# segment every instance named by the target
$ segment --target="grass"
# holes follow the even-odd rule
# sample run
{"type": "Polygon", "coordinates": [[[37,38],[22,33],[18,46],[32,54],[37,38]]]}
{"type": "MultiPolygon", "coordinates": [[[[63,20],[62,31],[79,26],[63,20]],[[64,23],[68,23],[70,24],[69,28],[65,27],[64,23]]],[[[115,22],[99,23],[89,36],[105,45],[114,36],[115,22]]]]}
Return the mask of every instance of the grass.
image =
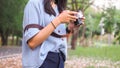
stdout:
{"type": "Polygon", "coordinates": [[[89,57],[99,59],[105,60],[105,59],[113,61],[120,61],[120,46],[111,46],[97,47],[82,47],[78,46],[77,45],[76,50],[70,50],[69,48],[68,53],[68,54],[71,58],[72,56],[85,57],[89,57]]]}

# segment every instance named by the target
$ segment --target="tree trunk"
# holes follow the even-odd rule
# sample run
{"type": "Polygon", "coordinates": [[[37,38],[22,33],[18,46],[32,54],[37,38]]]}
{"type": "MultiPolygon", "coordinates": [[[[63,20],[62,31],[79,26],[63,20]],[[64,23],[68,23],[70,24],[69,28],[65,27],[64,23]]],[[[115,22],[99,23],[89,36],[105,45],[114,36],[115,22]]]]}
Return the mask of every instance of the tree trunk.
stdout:
{"type": "Polygon", "coordinates": [[[77,11],[79,10],[78,7],[78,2],[75,0],[75,7],[77,11]]]}
{"type": "Polygon", "coordinates": [[[79,33],[79,29],[78,31],[79,28],[75,28],[75,30],[73,34],[72,33],[71,45],[71,49],[75,50],[74,49],[76,48],[77,42],[77,38],[79,33]]]}
{"type": "Polygon", "coordinates": [[[71,5],[72,3],[72,10],[75,10],[74,5],[74,0],[72,0],[71,5]]]}
{"type": "Polygon", "coordinates": [[[74,37],[76,35],[72,35],[71,47],[72,50],[75,50],[76,46],[77,39],[74,37]]]}
{"type": "Polygon", "coordinates": [[[82,46],[86,46],[87,45],[83,42],[85,42],[85,37],[86,27],[84,23],[83,28],[82,35],[82,39],[80,41],[82,42],[79,42],[83,44],[82,46]]]}
{"type": "Polygon", "coordinates": [[[108,33],[108,45],[111,45],[112,41],[111,35],[112,34],[108,33]]]}
{"type": "Polygon", "coordinates": [[[11,45],[14,45],[14,36],[12,35],[11,45]]]}
{"type": "Polygon", "coordinates": [[[19,38],[17,35],[16,41],[16,45],[20,45],[19,38]]]}
{"type": "Polygon", "coordinates": [[[5,34],[1,33],[1,38],[2,46],[7,46],[8,40],[8,35],[3,35],[5,34]]]}
{"type": "MultiPolygon", "coordinates": [[[[78,31],[79,28],[75,28],[73,35],[72,33],[71,45],[71,49],[75,50],[73,49],[75,49],[77,44],[76,45],[77,41],[77,38],[79,33],[79,29],[78,31]]],[[[72,4],[71,2],[73,10],[76,10],[77,12],[78,8],[78,4],[76,0],[72,0],[72,4]]]]}

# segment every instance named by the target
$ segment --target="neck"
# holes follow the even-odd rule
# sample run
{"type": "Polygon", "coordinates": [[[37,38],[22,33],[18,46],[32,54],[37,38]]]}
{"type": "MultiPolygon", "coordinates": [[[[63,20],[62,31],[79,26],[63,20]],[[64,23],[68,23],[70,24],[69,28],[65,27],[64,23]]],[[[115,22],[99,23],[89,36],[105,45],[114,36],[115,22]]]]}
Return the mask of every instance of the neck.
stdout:
{"type": "Polygon", "coordinates": [[[52,0],[51,4],[53,8],[56,7],[55,0],[52,0]]]}

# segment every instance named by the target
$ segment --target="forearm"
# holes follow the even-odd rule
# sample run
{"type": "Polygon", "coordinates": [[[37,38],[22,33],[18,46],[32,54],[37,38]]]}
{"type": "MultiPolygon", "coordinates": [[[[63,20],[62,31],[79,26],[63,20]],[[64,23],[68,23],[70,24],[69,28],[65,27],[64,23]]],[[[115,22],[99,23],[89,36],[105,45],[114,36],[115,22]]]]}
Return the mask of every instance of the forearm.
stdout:
{"type": "Polygon", "coordinates": [[[33,49],[40,45],[43,41],[47,39],[54,30],[55,29],[53,25],[54,24],[56,28],[60,23],[60,22],[58,18],[56,18],[52,21],[53,22],[49,24],[41,30],[33,37],[29,40],[28,39],[28,44],[31,49],[33,49]],[[53,23],[53,24],[52,25],[52,23],[53,23]]]}

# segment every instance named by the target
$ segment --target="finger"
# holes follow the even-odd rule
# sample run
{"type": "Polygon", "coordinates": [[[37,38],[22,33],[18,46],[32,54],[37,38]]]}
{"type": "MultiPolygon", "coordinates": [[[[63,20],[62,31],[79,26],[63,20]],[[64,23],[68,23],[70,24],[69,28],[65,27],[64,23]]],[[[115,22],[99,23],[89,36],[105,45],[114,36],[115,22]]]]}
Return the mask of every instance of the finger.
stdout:
{"type": "Polygon", "coordinates": [[[83,18],[79,18],[85,20],[85,17],[81,17],[83,18]]]}
{"type": "Polygon", "coordinates": [[[76,19],[72,19],[69,21],[74,22],[76,21],[76,19]]]}
{"type": "Polygon", "coordinates": [[[73,23],[77,20],[72,21],[74,20],[70,20],[70,24],[75,24],[73,23]]]}
{"type": "Polygon", "coordinates": [[[68,11],[68,14],[73,15],[75,15],[79,12],[72,11],[68,11]]]}
{"type": "Polygon", "coordinates": [[[71,15],[69,15],[69,18],[72,19],[78,19],[78,17],[71,15]]]}

